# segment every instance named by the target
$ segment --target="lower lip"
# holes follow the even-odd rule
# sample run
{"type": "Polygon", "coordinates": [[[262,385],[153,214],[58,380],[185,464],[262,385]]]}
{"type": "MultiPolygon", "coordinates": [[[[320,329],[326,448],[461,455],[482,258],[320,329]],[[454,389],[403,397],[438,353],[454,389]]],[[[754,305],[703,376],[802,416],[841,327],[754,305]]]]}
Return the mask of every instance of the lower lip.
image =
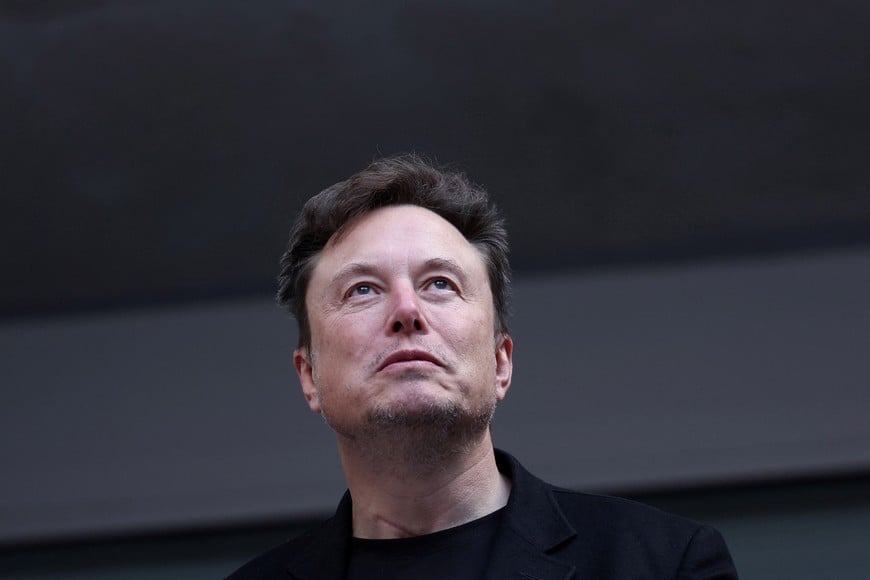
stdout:
{"type": "Polygon", "coordinates": [[[438,368],[438,365],[430,361],[424,360],[406,360],[392,363],[380,370],[383,372],[399,372],[409,370],[416,370],[433,369],[438,368]]]}

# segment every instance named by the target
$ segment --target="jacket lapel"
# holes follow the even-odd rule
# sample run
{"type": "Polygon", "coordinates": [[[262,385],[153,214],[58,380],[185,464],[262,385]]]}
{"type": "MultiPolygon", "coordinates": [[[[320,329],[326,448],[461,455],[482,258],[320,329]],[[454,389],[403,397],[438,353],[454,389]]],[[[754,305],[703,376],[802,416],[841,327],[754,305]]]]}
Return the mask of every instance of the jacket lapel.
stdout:
{"type": "Polygon", "coordinates": [[[566,580],[574,577],[575,567],[571,564],[561,561],[549,553],[577,535],[557,504],[549,486],[529,473],[511,456],[496,449],[496,458],[500,471],[512,480],[512,490],[507,506],[503,528],[496,538],[491,555],[487,578],[493,580],[517,579],[528,580],[566,580]]]}
{"type": "Polygon", "coordinates": [[[500,535],[493,549],[490,559],[490,564],[486,576],[487,580],[566,580],[574,578],[575,566],[552,558],[511,529],[506,529],[500,535]]]}

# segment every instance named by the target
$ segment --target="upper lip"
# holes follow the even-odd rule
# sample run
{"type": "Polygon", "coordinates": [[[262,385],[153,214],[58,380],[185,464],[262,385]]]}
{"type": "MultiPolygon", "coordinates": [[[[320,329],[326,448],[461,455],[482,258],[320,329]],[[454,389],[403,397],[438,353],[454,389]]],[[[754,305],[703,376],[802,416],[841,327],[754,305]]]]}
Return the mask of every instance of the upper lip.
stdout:
{"type": "Polygon", "coordinates": [[[378,368],[379,371],[394,363],[409,361],[425,361],[430,362],[439,366],[443,366],[443,364],[438,358],[427,352],[422,350],[411,350],[400,350],[393,353],[384,359],[378,368]]]}

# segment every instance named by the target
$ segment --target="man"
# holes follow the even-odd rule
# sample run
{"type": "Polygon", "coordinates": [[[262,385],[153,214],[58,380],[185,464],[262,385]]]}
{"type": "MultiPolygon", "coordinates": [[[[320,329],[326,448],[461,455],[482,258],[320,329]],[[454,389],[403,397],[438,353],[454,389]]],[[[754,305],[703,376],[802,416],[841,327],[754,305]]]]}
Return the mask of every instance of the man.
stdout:
{"type": "Polygon", "coordinates": [[[440,171],[414,155],[383,159],[310,199],[293,229],[280,274],[279,300],[297,317],[300,341],[293,360],[310,410],[321,415],[335,433],[348,488],[335,516],[316,529],[253,560],[232,575],[231,579],[501,579],[724,579],[737,577],[726,546],[717,531],[627,500],[583,494],[555,488],[530,475],[514,458],[493,448],[489,426],[496,404],[504,398],[511,383],[513,343],[506,326],[510,277],[504,224],[483,190],[470,184],[462,175],[440,171]]]}

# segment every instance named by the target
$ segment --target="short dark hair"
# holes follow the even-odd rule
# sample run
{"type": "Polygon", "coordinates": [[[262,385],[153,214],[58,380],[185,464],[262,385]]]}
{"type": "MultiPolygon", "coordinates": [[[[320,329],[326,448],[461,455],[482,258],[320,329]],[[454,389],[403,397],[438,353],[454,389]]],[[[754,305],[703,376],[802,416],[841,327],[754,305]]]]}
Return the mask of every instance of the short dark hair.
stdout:
{"type": "Polygon", "coordinates": [[[502,217],[484,189],[471,183],[463,174],[440,169],[416,154],[404,154],[377,160],[345,181],[334,184],[308,200],[291,230],[288,246],[281,258],[277,300],[295,316],[299,329],[299,347],[310,347],[311,334],[306,302],[306,292],[318,254],[335,234],[340,233],[354,219],[382,207],[406,204],[420,206],[437,214],[457,228],[467,240],[481,252],[486,263],[495,311],[495,333],[507,334],[511,275],[508,254],[507,234],[502,217]]]}

